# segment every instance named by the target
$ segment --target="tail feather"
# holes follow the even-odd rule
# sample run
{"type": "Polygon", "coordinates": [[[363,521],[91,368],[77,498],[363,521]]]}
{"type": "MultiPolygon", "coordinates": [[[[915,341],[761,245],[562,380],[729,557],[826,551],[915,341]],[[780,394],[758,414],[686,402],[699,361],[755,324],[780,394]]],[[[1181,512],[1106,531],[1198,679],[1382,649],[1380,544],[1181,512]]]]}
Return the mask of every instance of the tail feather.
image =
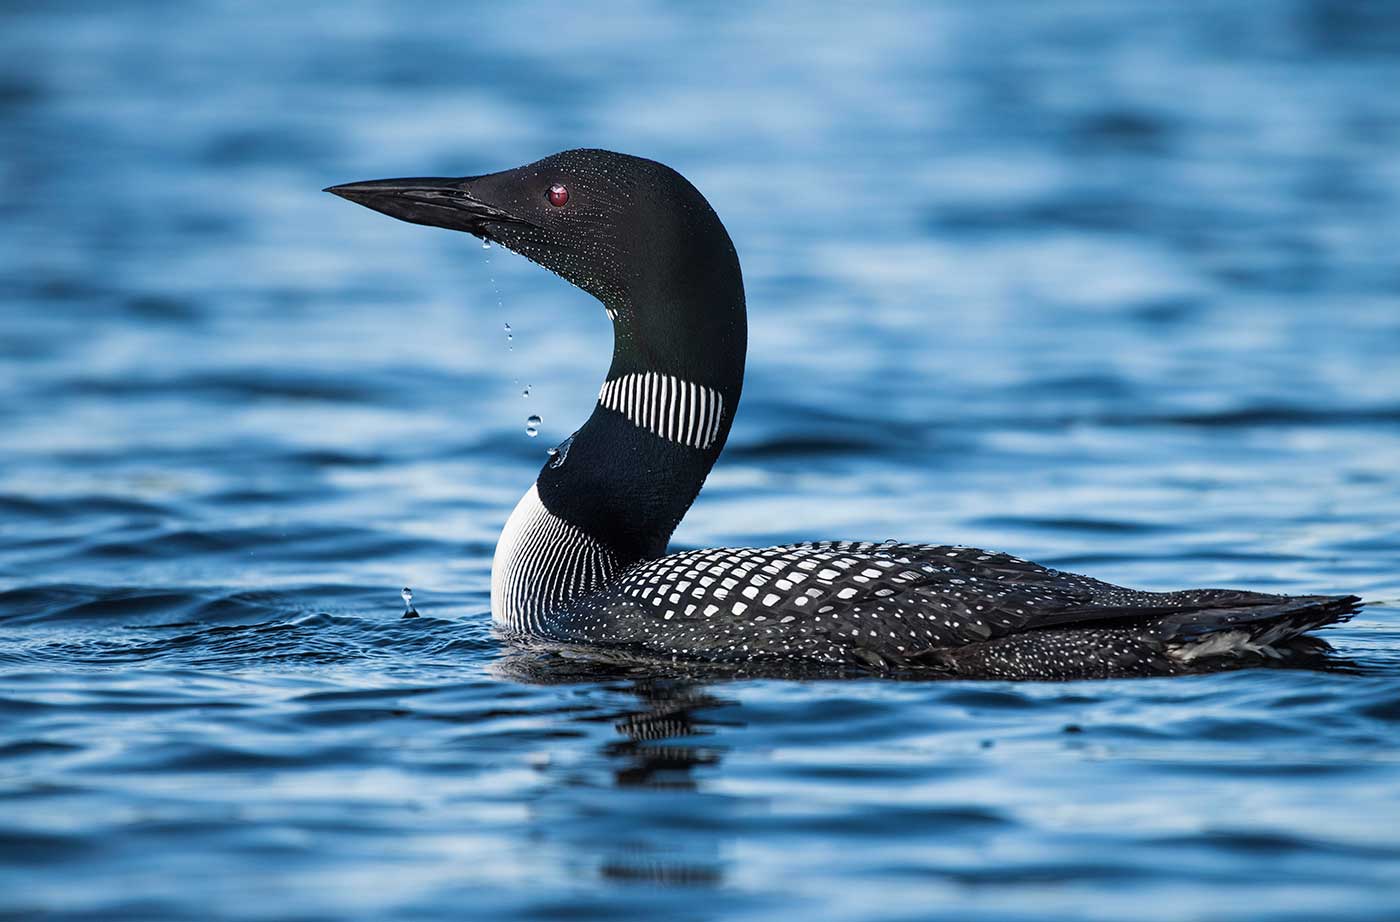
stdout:
{"type": "Polygon", "coordinates": [[[924,651],[902,664],[905,668],[926,669],[970,677],[1075,679],[1179,674],[1258,664],[1294,658],[1295,654],[1317,654],[1330,649],[1325,642],[1306,633],[1348,619],[1362,604],[1356,596],[1313,596],[1309,597],[1277,597],[1273,603],[1197,609],[1139,619],[1116,619],[1092,624],[1038,628],[979,643],[924,651]]]}
{"type": "MultiPolygon", "coordinates": [[[[1287,598],[1276,604],[1243,608],[1210,609],[1159,618],[1151,630],[1166,646],[1166,654],[1185,665],[1211,659],[1258,657],[1278,659],[1289,653],[1289,647],[1311,631],[1348,620],[1359,608],[1362,599],[1355,596],[1311,596],[1287,598]]],[[[1309,649],[1314,652],[1321,641],[1310,637],[1309,649]]]]}

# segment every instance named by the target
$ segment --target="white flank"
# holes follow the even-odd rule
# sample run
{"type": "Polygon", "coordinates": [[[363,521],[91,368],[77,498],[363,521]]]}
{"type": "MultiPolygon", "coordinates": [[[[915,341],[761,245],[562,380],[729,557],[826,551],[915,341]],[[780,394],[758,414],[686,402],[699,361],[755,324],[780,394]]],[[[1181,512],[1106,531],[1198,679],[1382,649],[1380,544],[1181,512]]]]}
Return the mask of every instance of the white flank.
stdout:
{"type": "Polygon", "coordinates": [[[1238,656],[1248,654],[1278,659],[1281,655],[1274,645],[1299,634],[1298,628],[1282,622],[1255,636],[1244,630],[1234,629],[1215,632],[1193,641],[1169,647],[1169,654],[1185,664],[1200,658],[1228,656],[1238,656]]]}
{"type": "Polygon", "coordinates": [[[594,591],[618,571],[618,563],[611,551],[581,530],[550,513],[539,498],[537,486],[533,485],[519,502],[505,524],[493,557],[491,584],[492,621],[509,629],[530,633],[544,633],[544,619],[580,595],[594,591]]]}

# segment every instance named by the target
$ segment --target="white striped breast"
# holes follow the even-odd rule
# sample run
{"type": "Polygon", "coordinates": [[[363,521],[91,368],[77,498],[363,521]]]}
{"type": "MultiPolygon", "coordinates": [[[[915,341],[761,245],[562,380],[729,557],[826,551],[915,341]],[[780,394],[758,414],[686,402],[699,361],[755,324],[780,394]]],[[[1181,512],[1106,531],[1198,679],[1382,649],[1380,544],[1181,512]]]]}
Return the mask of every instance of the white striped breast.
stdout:
{"type": "Polygon", "coordinates": [[[718,391],[674,376],[652,372],[627,374],[605,382],[599,394],[599,403],[624,415],[634,424],[670,441],[703,450],[712,446],[719,436],[724,410],[723,397],[718,391]]]}
{"type": "Polygon", "coordinates": [[[604,545],[548,511],[539,498],[537,487],[532,485],[511,514],[498,541],[493,559],[491,583],[491,603],[493,622],[524,633],[545,633],[545,619],[577,597],[597,590],[619,570],[617,557],[604,545]]]}

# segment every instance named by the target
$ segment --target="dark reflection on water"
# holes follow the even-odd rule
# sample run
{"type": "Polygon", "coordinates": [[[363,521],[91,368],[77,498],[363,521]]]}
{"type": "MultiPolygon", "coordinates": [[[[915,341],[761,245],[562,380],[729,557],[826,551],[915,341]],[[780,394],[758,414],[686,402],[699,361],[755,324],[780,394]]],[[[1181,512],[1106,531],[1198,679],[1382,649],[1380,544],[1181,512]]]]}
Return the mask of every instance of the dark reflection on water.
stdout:
{"type": "Polygon", "coordinates": [[[0,917],[71,919],[1121,919],[1381,919],[1400,914],[1400,654],[1400,171],[1400,7],[1382,2],[913,4],[818,10],[773,3],[719,13],[709,5],[528,3],[500,9],[407,2],[72,2],[0,6],[0,917]],[[1329,635],[1338,652],[1307,670],[1256,670],[1167,681],[1048,684],[783,680],[618,664],[501,646],[487,627],[490,558],[500,524],[544,457],[587,413],[608,352],[606,320],[588,299],[500,249],[375,218],[318,192],[327,184],[375,176],[482,172],[590,143],[671,161],[706,191],[740,248],[750,297],[750,376],[730,447],[675,541],[679,547],[837,537],[966,541],[1149,588],[1240,584],[1271,591],[1356,592],[1379,603],[1329,635]],[[402,620],[405,584],[421,617],[402,620]]]}
{"type": "Polygon", "coordinates": [[[823,917],[861,916],[873,880],[890,905],[934,907],[936,916],[1031,917],[1050,891],[1071,905],[1104,892],[1194,893],[1198,886],[1262,900],[1279,885],[1239,876],[1261,863],[1288,875],[1290,892],[1375,907],[1400,853],[1376,821],[1394,777],[1395,667],[1351,673],[1262,670],[1178,680],[1044,684],[854,681],[710,680],[496,646],[478,620],[384,617],[313,615],[271,622],[201,626],[86,621],[82,630],[30,632],[19,660],[5,663],[2,858],[27,881],[22,899],[96,915],[179,916],[212,895],[236,907],[228,915],[261,915],[290,900],[324,915],[448,914],[465,899],[488,917],[760,917],[793,905],[823,917]],[[158,878],[140,878],[145,901],[125,903],[130,877],[159,853],[158,878]],[[311,895],[307,881],[340,881],[311,895]]]}

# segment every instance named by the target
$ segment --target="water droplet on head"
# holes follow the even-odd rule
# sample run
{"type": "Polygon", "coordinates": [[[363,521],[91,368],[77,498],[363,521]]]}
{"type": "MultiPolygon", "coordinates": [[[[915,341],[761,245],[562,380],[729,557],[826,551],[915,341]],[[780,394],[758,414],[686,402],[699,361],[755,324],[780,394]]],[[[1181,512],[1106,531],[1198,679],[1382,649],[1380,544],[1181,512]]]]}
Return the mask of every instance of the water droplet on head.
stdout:
{"type": "Polygon", "coordinates": [[[526,432],[528,436],[532,438],[537,436],[539,432],[539,428],[542,422],[541,417],[536,414],[532,414],[527,418],[526,427],[526,432]]]}
{"type": "Polygon", "coordinates": [[[555,469],[562,467],[567,458],[574,436],[572,435],[555,447],[548,449],[547,453],[552,460],[548,463],[550,468],[555,469]]]}
{"type": "Polygon", "coordinates": [[[486,250],[490,249],[492,245],[490,241],[483,239],[482,244],[482,249],[486,250]]]}

